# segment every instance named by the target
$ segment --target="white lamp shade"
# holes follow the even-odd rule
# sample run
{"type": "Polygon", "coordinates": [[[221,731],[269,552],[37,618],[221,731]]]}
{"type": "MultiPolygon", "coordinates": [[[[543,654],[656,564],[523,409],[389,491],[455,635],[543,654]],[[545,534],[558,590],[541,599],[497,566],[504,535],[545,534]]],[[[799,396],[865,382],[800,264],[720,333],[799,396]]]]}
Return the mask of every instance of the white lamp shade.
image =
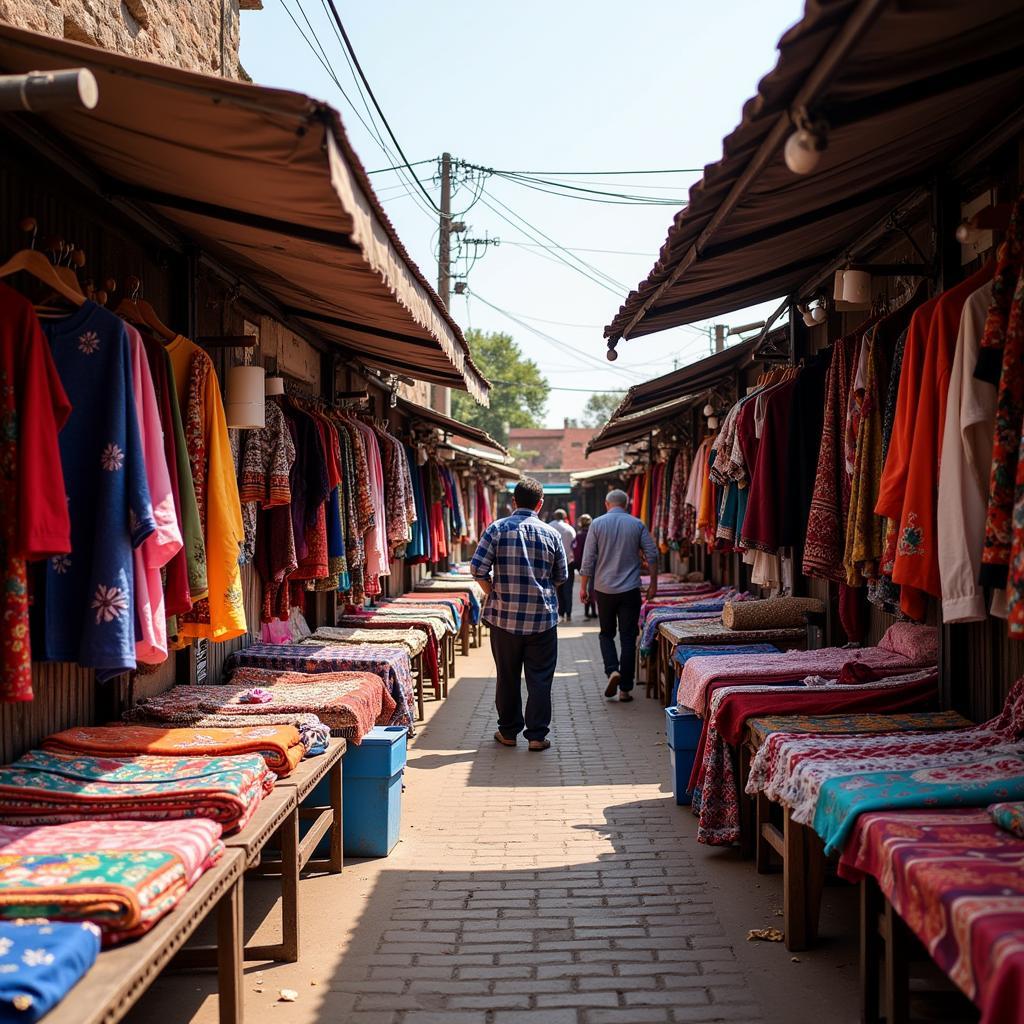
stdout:
{"type": "Polygon", "coordinates": [[[842,270],[836,270],[834,277],[834,285],[833,296],[834,300],[839,301],[843,299],[844,291],[844,282],[845,272],[842,270]]]}
{"type": "Polygon", "coordinates": [[[225,412],[228,427],[239,429],[262,429],[265,425],[265,404],[264,383],[265,371],[262,366],[236,366],[228,369],[226,389],[225,412]]]}
{"type": "Polygon", "coordinates": [[[284,378],[279,376],[266,377],[265,384],[265,394],[267,397],[281,395],[285,394],[284,378]]]}
{"type": "Polygon", "coordinates": [[[866,308],[870,306],[871,300],[871,276],[868,272],[859,270],[845,270],[843,281],[843,300],[859,308],[866,308]]]}

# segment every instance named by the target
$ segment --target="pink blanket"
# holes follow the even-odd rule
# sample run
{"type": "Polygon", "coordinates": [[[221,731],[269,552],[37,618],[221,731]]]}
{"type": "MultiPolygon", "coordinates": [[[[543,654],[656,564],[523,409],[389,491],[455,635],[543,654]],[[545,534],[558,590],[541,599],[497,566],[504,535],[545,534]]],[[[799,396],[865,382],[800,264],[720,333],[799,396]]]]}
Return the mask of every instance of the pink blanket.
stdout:
{"type": "Polygon", "coordinates": [[[936,663],[938,638],[936,628],[908,623],[897,623],[891,626],[877,647],[861,648],[824,648],[810,651],[794,650],[774,654],[697,657],[688,660],[681,673],[677,694],[679,706],[693,709],[700,716],[706,713],[709,688],[715,683],[726,683],[731,686],[755,685],[818,676],[827,679],[837,679],[846,665],[856,662],[869,668],[880,677],[902,674],[914,669],[928,667],[936,663]]]}

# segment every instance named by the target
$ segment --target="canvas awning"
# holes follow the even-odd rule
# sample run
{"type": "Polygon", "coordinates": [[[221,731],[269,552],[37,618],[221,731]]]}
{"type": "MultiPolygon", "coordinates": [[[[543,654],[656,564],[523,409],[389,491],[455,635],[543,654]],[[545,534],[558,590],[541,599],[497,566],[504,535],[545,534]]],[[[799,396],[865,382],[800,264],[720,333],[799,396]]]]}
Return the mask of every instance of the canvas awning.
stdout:
{"type": "Polygon", "coordinates": [[[482,429],[462,422],[426,406],[418,405],[405,399],[398,398],[398,408],[412,419],[421,421],[439,429],[447,435],[457,437],[501,453],[505,458],[509,456],[507,448],[482,429]]]}
{"type": "Polygon", "coordinates": [[[370,366],[464,390],[486,404],[489,385],[474,365],[461,331],[407,253],[375,195],[335,110],[303,95],[190,72],[0,25],[0,71],[14,73],[84,66],[92,70],[99,84],[99,104],[94,111],[51,111],[37,115],[71,151],[73,172],[88,172],[106,196],[145,205],[181,235],[250,282],[290,319],[370,366]]]}
{"type": "Polygon", "coordinates": [[[612,466],[574,472],[570,473],[570,481],[572,485],[583,483],[590,483],[607,478],[612,478],[620,476],[629,468],[629,463],[621,462],[612,466]]]}
{"type": "Polygon", "coordinates": [[[689,205],[676,216],[651,274],[629,296],[604,332],[609,344],[722,314],[798,291],[814,271],[844,252],[859,236],[942,170],[963,158],[980,159],[1004,138],[997,128],[1020,121],[1024,96],[1024,6],[1017,0],[955,3],[948,0],[808,0],[803,19],[781,38],[776,68],[760,82],[757,95],[745,105],[740,125],[724,140],[722,160],[706,167],[702,180],[690,190],[689,205]],[[781,151],[793,128],[790,112],[801,108],[827,124],[827,146],[815,171],[800,177],[787,169],[781,151]]]}
{"type": "Polygon", "coordinates": [[[587,453],[618,446],[641,437],[648,436],[670,424],[675,419],[689,410],[702,396],[698,394],[688,394],[669,402],[658,405],[644,412],[627,415],[621,415],[617,412],[594,437],[587,446],[587,453]]]}

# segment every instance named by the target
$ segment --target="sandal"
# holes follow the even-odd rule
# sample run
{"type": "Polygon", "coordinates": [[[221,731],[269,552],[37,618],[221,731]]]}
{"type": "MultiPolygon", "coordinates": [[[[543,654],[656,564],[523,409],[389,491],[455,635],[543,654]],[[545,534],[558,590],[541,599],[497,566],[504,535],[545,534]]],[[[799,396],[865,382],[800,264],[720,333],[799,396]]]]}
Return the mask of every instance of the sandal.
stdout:
{"type": "Polygon", "coordinates": [[[517,740],[514,738],[510,739],[497,731],[494,735],[495,741],[504,746],[513,747],[517,745],[517,740]]]}

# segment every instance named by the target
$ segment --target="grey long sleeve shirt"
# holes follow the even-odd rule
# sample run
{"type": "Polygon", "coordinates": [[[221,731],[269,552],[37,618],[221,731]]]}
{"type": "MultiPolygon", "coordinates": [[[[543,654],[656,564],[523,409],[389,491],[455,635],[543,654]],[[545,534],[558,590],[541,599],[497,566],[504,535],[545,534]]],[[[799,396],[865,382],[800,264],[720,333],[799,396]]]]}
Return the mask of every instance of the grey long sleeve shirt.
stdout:
{"type": "Polygon", "coordinates": [[[620,508],[612,508],[606,514],[595,519],[590,527],[585,545],[580,573],[591,580],[591,589],[604,593],[621,593],[639,588],[641,584],[640,557],[641,551],[645,555],[651,571],[657,573],[658,551],[652,536],[643,522],[620,508]]]}

